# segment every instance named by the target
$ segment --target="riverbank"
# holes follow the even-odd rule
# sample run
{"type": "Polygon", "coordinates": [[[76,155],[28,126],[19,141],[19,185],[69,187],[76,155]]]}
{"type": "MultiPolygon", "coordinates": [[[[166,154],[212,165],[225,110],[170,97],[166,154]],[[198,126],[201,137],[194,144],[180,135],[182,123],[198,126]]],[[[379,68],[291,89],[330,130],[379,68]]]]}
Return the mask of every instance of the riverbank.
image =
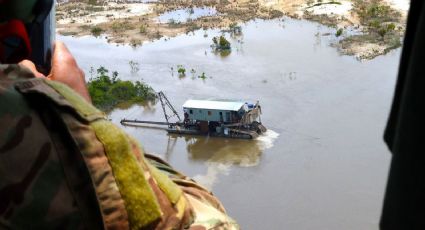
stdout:
{"type": "Polygon", "coordinates": [[[335,32],[334,36],[338,37],[338,41],[333,44],[342,54],[354,56],[359,59],[370,59],[386,53],[401,46],[401,39],[405,31],[407,12],[409,8],[409,0],[359,0],[299,0],[295,1],[285,0],[261,0],[263,4],[273,9],[287,12],[286,15],[296,18],[300,18],[318,22],[325,25],[335,28],[335,32]]]}
{"type": "MultiPolygon", "coordinates": [[[[199,29],[220,28],[226,28],[239,22],[245,22],[255,18],[270,19],[283,16],[282,12],[261,7],[259,3],[255,0],[231,2],[201,1],[194,3],[191,1],[161,1],[149,3],[125,3],[121,4],[117,3],[107,2],[95,5],[83,2],[69,2],[58,5],[57,10],[57,24],[58,32],[63,35],[72,35],[76,36],[91,35],[98,36],[105,33],[109,42],[116,43],[130,44],[134,46],[140,45],[146,41],[151,41],[163,37],[172,37],[199,29]],[[188,15],[197,14],[196,10],[211,9],[217,13],[211,15],[198,17],[192,20],[186,20],[182,22],[176,19],[171,19],[165,22],[161,22],[159,18],[162,14],[175,11],[181,9],[188,12],[188,15]]],[[[177,13],[175,17],[181,17],[177,13]]]]}
{"type": "Polygon", "coordinates": [[[146,41],[151,41],[164,37],[172,37],[199,29],[219,28],[226,29],[233,27],[239,23],[245,22],[256,18],[265,19],[279,18],[285,15],[290,17],[315,21],[335,28],[335,35],[339,40],[333,44],[341,53],[355,56],[360,59],[370,59],[385,53],[401,45],[400,40],[405,30],[406,4],[402,4],[403,0],[375,0],[365,1],[355,0],[347,1],[297,0],[293,1],[285,0],[242,0],[224,1],[208,0],[202,1],[178,0],[162,0],[144,3],[119,3],[104,1],[76,1],[59,4],[57,8],[57,24],[58,32],[63,35],[81,36],[88,35],[99,36],[103,35],[107,37],[108,42],[136,46],[142,45],[146,41]],[[168,20],[160,20],[165,16],[168,20]]]}

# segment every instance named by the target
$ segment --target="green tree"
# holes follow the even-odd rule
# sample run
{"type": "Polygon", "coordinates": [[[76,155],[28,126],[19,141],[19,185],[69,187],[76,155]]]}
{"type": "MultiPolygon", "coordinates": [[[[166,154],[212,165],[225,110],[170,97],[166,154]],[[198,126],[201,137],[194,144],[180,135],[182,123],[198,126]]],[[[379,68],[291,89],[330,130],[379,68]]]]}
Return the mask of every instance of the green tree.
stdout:
{"type": "Polygon", "coordinates": [[[110,110],[115,106],[121,103],[125,102],[136,103],[148,101],[156,101],[156,94],[154,90],[149,86],[143,82],[137,81],[134,83],[130,81],[123,81],[117,77],[119,76],[118,72],[114,71],[109,76],[109,70],[102,66],[97,69],[97,76],[91,79],[88,84],[88,90],[92,99],[94,105],[99,108],[103,110],[110,110]]]}
{"type": "Polygon", "coordinates": [[[97,37],[100,36],[103,31],[100,27],[96,27],[96,26],[92,28],[91,27],[91,32],[93,36],[97,37]]]}
{"type": "Polygon", "coordinates": [[[343,31],[343,29],[341,28],[339,28],[336,33],[336,37],[338,37],[342,35],[343,31]]]}
{"type": "Polygon", "coordinates": [[[213,41],[215,49],[218,50],[229,50],[231,49],[231,45],[229,41],[223,36],[219,36],[221,37],[213,37],[212,41],[213,41]]]}
{"type": "Polygon", "coordinates": [[[177,71],[180,77],[184,77],[186,72],[186,70],[183,65],[177,65],[177,71]]]}

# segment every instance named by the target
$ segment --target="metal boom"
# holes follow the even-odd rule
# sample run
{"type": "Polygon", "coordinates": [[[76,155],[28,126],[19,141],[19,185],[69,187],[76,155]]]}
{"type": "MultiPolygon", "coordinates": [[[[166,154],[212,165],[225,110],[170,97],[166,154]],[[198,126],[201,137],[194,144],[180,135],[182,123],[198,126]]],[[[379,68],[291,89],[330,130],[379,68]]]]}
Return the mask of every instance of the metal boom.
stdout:
{"type": "Polygon", "coordinates": [[[169,122],[169,118],[174,117],[172,116],[177,116],[177,117],[180,123],[181,121],[180,117],[177,112],[169,101],[168,99],[162,91],[161,90],[158,94],[164,114],[165,118],[167,123],[171,123],[169,122]],[[174,114],[169,116],[166,111],[166,105],[173,113],[174,114]]]}

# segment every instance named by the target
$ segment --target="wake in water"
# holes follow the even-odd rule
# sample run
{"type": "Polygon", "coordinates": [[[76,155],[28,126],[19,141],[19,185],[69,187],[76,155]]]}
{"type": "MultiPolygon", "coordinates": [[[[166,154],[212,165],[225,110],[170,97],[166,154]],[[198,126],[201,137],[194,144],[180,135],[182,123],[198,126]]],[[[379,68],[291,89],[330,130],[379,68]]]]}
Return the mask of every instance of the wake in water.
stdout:
{"type": "Polygon", "coordinates": [[[273,147],[274,145],[274,141],[278,138],[279,134],[278,133],[274,131],[269,129],[265,133],[258,137],[255,141],[257,141],[260,146],[261,146],[262,150],[265,150],[273,147]]]}
{"type": "Polygon", "coordinates": [[[261,156],[264,151],[273,147],[274,145],[274,141],[278,138],[279,134],[272,130],[267,130],[266,132],[256,139],[233,145],[229,143],[211,156],[206,162],[207,167],[207,171],[205,175],[200,174],[193,177],[197,182],[209,189],[211,189],[217,183],[219,175],[229,175],[232,166],[247,167],[252,167],[259,164],[261,156]]]}

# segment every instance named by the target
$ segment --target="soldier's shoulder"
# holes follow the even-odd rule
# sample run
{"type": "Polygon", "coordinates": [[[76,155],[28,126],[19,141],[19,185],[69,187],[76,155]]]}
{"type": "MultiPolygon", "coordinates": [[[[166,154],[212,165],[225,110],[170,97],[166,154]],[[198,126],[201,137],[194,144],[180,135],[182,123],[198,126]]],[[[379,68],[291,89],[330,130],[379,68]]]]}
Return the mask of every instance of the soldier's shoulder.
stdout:
{"type": "Polygon", "coordinates": [[[34,78],[34,74],[27,68],[18,64],[0,64],[0,80],[5,81],[3,80],[9,79],[7,80],[12,80],[27,79],[34,78]]]}
{"type": "Polygon", "coordinates": [[[67,221],[72,221],[72,225],[76,228],[83,223],[71,193],[68,189],[65,175],[56,153],[55,146],[50,137],[49,132],[37,111],[35,111],[27,99],[16,87],[18,82],[23,83],[32,81],[34,77],[29,70],[18,65],[0,65],[0,166],[2,173],[0,173],[0,196],[2,200],[2,205],[0,209],[0,225],[11,229],[46,228],[58,228],[67,221]],[[57,216],[58,209],[61,214],[57,216]]]}

